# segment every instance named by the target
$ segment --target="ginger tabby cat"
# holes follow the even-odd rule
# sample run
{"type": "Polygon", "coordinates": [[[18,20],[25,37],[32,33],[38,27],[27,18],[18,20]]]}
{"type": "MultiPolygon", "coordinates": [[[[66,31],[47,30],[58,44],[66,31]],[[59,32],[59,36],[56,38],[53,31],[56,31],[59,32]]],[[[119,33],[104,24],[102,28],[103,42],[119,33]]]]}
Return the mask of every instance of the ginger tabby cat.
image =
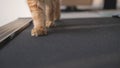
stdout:
{"type": "Polygon", "coordinates": [[[46,35],[47,33],[47,28],[48,28],[55,25],[54,21],[60,19],[60,0],[27,0],[28,5],[30,9],[33,21],[33,25],[34,25],[33,29],[31,31],[31,35],[33,36],[46,35]]]}

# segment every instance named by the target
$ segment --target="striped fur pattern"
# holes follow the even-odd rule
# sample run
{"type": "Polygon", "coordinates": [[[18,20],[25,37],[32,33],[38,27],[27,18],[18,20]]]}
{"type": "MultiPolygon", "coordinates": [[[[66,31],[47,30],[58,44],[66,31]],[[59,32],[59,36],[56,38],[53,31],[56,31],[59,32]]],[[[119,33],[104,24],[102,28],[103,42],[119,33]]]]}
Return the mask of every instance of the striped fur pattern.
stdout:
{"type": "Polygon", "coordinates": [[[28,5],[31,12],[31,13],[33,20],[33,24],[34,26],[32,30],[31,31],[31,35],[34,36],[44,35],[47,34],[47,28],[48,28],[55,25],[54,21],[60,19],[60,0],[27,0],[28,5]]]}

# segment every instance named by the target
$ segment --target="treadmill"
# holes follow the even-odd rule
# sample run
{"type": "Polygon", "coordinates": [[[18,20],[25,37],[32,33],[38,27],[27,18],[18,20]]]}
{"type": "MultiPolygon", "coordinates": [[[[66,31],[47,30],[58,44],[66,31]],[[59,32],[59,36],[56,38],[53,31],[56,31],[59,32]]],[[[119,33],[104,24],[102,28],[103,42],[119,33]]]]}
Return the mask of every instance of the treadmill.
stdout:
{"type": "Polygon", "coordinates": [[[30,32],[33,26],[31,23],[33,19],[29,18],[20,18],[2,27],[0,27],[0,40],[2,39],[1,43],[0,44],[0,68],[120,68],[120,20],[119,18],[105,17],[101,18],[85,18],[65,19],[61,19],[61,21],[57,21],[56,23],[56,27],[48,29],[48,35],[44,36],[36,37],[31,37],[30,32]],[[11,25],[9,25],[13,23],[15,24],[11,25]],[[19,29],[15,29],[19,27],[19,29]],[[25,24],[20,24],[23,23],[25,24]]]}

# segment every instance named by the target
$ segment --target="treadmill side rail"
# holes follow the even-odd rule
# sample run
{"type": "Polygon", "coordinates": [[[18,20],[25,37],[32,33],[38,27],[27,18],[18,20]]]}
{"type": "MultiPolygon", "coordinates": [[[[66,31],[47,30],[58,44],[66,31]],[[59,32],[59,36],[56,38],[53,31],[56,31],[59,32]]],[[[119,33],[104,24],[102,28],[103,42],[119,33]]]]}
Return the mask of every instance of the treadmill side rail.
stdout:
{"type": "Polygon", "coordinates": [[[18,18],[18,19],[5,25],[0,27],[0,46],[4,45],[5,43],[12,39],[24,29],[29,25],[32,20],[31,18],[18,18]]]}

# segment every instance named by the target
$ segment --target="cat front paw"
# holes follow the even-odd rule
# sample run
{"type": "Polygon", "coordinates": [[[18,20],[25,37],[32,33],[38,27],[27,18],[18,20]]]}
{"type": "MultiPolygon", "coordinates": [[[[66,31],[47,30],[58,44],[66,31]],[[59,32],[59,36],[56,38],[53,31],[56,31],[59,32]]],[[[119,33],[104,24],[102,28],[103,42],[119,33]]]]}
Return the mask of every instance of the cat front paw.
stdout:
{"type": "Polygon", "coordinates": [[[31,31],[31,36],[35,36],[36,37],[44,35],[47,35],[47,30],[42,27],[40,28],[33,28],[31,31]]]}

